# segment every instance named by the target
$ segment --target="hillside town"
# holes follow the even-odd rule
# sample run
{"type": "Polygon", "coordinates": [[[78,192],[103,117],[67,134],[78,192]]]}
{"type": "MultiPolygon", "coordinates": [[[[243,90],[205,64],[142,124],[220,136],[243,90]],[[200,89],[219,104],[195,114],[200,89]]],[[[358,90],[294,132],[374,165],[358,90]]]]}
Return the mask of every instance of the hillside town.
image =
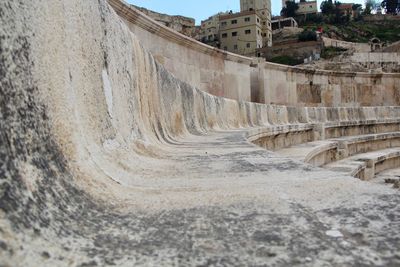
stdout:
{"type": "Polygon", "coordinates": [[[358,53],[398,52],[400,37],[400,18],[397,14],[400,9],[400,2],[394,9],[392,3],[380,2],[373,0],[367,0],[364,5],[327,0],[321,1],[309,1],[305,0],[295,1],[282,0],[282,9],[279,16],[274,16],[271,12],[271,0],[240,0],[240,12],[222,11],[209,17],[196,26],[194,19],[181,16],[172,16],[161,14],[142,8],[137,7],[143,12],[164,25],[208,45],[233,53],[250,57],[259,57],[271,62],[289,65],[305,64],[309,67],[317,66],[326,69],[342,69],[365,70],[381,64],[383,72],[388,70],[397,72],[400,68],[399,57],[392,54],[375,54],[371,58],[365,54],[361,55],[361,62],[358,53]],[[357,62],[353,62],[354,58],[358,58],[357,62]]]}

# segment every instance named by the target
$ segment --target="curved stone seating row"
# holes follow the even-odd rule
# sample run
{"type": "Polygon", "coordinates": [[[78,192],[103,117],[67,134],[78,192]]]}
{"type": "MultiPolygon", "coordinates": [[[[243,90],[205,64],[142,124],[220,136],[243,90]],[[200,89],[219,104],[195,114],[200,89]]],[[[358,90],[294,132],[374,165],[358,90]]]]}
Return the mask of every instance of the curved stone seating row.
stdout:
{"type": "Polygon", "coordinates": [[[373,178],[376,174],[385,170],[390,169],[396,168],[400,166],[400,148],[391,148],[367,153],[364,153],[331,163],[326,165],[325,168],[337,172],[343,172],[362,180],[369,180],[373,178]]]}
{"type": "Polygon", "coordinates": [[[337,159],[338,151],[338,142],[334,141],[326,140],[322,140],[320,141],[316,141],[305,143],[279,150],[277,153],[283,156],[306,162],[318,167],[324,165],[337,159]]]}
{"type": "Polygon", "coordinates": [[[269,150],[276,150],[295,145],[304,143],[309,142],[313,140],[314,130],[314,124],[296,124],[294,125],[282,125],[266,127],[255,129],[250,130],[247,134],[247,140],[253,143],[269,150]]]}
{"type": "Polygon", "coordinates": [[[383,133],[343,137],[326,140],[315,141],[301,144],[282,149],[277,152],[281,155],[309,163],[315,166],[324,166],[329,169],[343,171],[348,173],[355,177],[366,179],[371,179],[384,165],[383,169],[400,167],[400,161],[393,160],[396,156],[400,146],[400,132],[391,132],[389,133],[383,133]],[[381,164],[378,169],[374,167],[377,163],[381,164]],[[386,161],[390,159],[390,164],[386,161]]]}
{"type": "MultiPolygon", "coordinates": [[[[306,162],[310,162],[315,155],[321,154],[318,151],[332,150],[334,145],[330,141],[327,145],[326,142],[317,142],[315,141],[328,139],[327,136],[333,136],[330,139],[340,136],[355,136],[364,135],[367,141],[372,141],[371,139],[377,138],[378,140],[388,137],[397,131],[400,131],[400,119],[387,119],[385,120],[351,121],[320,123],[301,123],[286,125],[273,125],[266,127],[259,128],[255,130],[251,130],[247,136],[248,140],[260,146],[273,151],[297,145],[299,145],[298,150],[305,150],[301,159],[310,159],[306,162]],[[380,137],[373,134],[388,133],[387,135],[380,137]],[[308,142],[314,142],[308,145],[300,145],[308,142]],[[312,153],[308,156],[303,156],[309,153],[312,153]]],[[[352,138],[353,142],[357,143],[358,138],[352,138]]],[[[352,148],[350,141],[350,148],[352,148]]]]}
{"type": "Polygon", "coordinates": [[[396,147],[400,147],[400,132],[391,132],[389,133],[384,133],[364,135],[358,136],[346,137],[337,139],[339,145],[339,149],[341,154],[340,156],[344,158],[358,154],[374,151],[390,148],[396,147]]]}
{"type": "Polygon", "coordinates": [[[400,129],[399,119],[387,119],[385,120],[375,120],[353,121],[340,121],[323,125],[323,129],[320,130],[321,136],[322,139],[326,139],[339,137],[344,136],[350,136],[368,134],[388,132],[392,132],[399,131],[400,129]]]}
{"type": "Polygon", "coordinates": [[[400,147],[400,132],[392,132],[390,133],[382,133],[365,135],[353,136],[324,140],[310,142],[282,149],[278,152],[279,154],[297,159],[316,166],[322,166],[331,162],[349,157],[358,154],[390,148],[396,147],[400,147]]]}

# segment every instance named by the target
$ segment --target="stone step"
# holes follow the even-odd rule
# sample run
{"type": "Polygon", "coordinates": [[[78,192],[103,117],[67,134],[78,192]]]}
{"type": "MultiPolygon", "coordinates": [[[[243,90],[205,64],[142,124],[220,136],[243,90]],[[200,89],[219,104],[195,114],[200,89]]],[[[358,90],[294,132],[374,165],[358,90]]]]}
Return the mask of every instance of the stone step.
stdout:
{"type": "Polygon", "coordinates": [[[386,149],[365,153],[360,154],[350,157],[325,165],[324,168],[337,172],[343,172],[355,177],[359,178],[363,180],[369,180],[373,178],[376,174],[384,170],[400,167],[400,148],[389,148],[386,149]]]}

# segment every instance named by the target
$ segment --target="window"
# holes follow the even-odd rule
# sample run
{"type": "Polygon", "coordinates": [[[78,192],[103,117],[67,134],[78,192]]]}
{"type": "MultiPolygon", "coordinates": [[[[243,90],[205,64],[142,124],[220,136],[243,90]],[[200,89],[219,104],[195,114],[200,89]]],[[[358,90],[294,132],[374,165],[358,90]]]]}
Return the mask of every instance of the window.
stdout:
{"type": "Polygon", "coordinates": [[[226,51],[227,49],[227,47],[225,45],[223,49],[226,51]]]}
{"type": "Polygon", "coordinates": [[[266,25],[266,22],[264,20],[263,25],[266,25]]]}
{"type": "Polygon", "coordinates": [[[244,20],[245,22],[249,22],[250,21],[250,17],[246,17],[244,20]]]}
{"type": "Polygon", "coordinates": [[[249,44],[248,42],[246,45],[247,48],[250,48],[251,46],[250,42],[249,44]]]}
{"type": "Polygon", "coordinates": [[[214,39],[213,38],[213,35],[209,35],[208,38],[210,40],[214,39]]]}
{"type": "Polygon", "coordinates": [[[211,29],[208,29],[209,34],[211,31],[211,29]]]}
{"type": "Polygon", "coordinates": [[[260,31],[258,29],[258,35],[260,35],[260,31]]]}
{"type": "Polygon", "coordinates": [[[251,34],[251,30],[245,30],[245,34],[251,34]]]}
{"type": "Polygon", "coordinates": [[[238,49],[238,45],[234,45],[234,50],[237,50],[238,49]]]}
{"type": "Polygon", "coordinates": [[[260,21],[258,17],[257,19],[257,23],[260,23],[260,21]]]}
{"type": "Polygon", "coordinates": [[[237,20],[233,20],[232,19],[231,24],[237,24],[237,20]]]}
{"type": "Polygon", "coordinates": [[[226,26],[227,24],[227,22],[223,21],[225,22],[221,22],[221,26],[226,26]]]}
{"type": "Polygon", "coordinates": [[[237,36],[237,32],[232,32],[232,36],[237,36]]]}
{"type": "Polygon", "coordinates": [[[227,33],[223,33],[222,36],[222,38],[227,38],[227,33]]]}

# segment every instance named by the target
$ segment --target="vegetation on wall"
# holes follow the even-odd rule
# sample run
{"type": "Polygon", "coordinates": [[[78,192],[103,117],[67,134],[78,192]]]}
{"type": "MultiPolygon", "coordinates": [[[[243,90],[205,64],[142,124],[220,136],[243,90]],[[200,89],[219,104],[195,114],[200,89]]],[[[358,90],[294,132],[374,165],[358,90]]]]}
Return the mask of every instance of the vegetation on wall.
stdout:
{"type": "Polygon", "coordinates": [[[287,65],[293,66],[298,65],[303,63],[303,60],[298,59],[290,56],[286,56],[286,55],[284,56],[278,56],[271,59],[268,61],[270,62],[287,65]]]}
{"type": "Polygon", "coordinates": [[[298,39],[300,42],[313,41],[317,41],[317,35],[315,31],[307,30],[305,30],[299,34],[298,39]]]}
{"type": "Polygon", "coordinates": [[[322,29],[325,36],[335,39],[338,39],[351,42],[356,42],[367,43],[371,39],[375,37],[379,38],[383,42],[387,42],[392,43],[400,40],[400,25],[399,21],[368,22],[360,20],[361,21],[352,21],[346,24],[335,24],[337,25],[326,23],[315,23],[309,21],[301,26],[305,29],[312,30],[322,29]]]}
{"type": "MultiPolygon", "coordinates": [[[[323,0],[320,5],[321,13],[315,14],[310,14],[298,16],[294,16],[299,23],[299,25],[305,29],[314,31],[318,29],[323,29],[323,35],[336,39],[352,42],[361,42],[366,43],[372,38],[376,37],[385,42],[395,42],[400,40],[400,25],[399,21],[386,20],[382,21],[370,22],[364,21],[364,17],[373,13],[382,7],[389,14],[395,14],[400,12],[400,0],[365,0],[365,8],[363,9],[361,4],[353,4],[351,10],[346,12],[341,8],[342,2],[334,0],[323,0]]],[[[300,41],[308,38],[304,36],[299,36],[300,41]]],[[[293,5],[288,6],[293,10],[293,5]]]]}
{"type": "Polygon", "coordinates": [[[339,55],[348,50],[342,48],[336,47],[324,47],[321,53],[321,58],[328,59],[330,59],[339,55]]]}

